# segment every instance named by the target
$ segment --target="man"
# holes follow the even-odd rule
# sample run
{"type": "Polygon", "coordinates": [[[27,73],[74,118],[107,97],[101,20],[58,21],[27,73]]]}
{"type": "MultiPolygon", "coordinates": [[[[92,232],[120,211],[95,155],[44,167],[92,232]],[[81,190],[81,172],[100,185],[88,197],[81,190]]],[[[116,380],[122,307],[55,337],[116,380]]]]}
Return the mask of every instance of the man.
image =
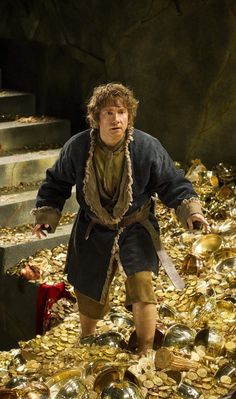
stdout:
{"type": "MultiPolygon", "coordinates": [[[[71,194],[71,187],[76,184],[76,194],[80,208],[73,227],[69,243],[66,266],[68,273],[68,281],[74,286],[79,306],[82,333],[82,337],[94,334],[97,322],[106,314],[109,308],[109,287],[116,271],[117,263],[121,263],[127,277],[126,284],[126,306],[131,305],[138,341],[138,352],[143,353],[152,348],[156,322],[156,300],[152,285],[152,272],[158,273],[158,256],[163,258],[163,249],[159,241],[158,224],[153,212],[152,196],[156,193],[167,206],[175,209],[178,217],[185,227],[192,229],[195,220],[203,225],[205,232],[209,232],[209,226],[202,213],[200,204],[191,184],[184,176],[182,171],[176,169],[168,154],[157,139],[143,132],[132,128],[138,103],[131,90],[118,83],[110,83],[95,88],[88,105],[87,115],[91,128],[74,136],[65,144],[55,165],[47,171],[47,175],[38,192],[36,207],[33,211],[36,218],[36,224],[32,232],[40,238],[45,235],[43,228],[53,233],[59,221],[64,202],[71,194]]],[[[169,272],[177,287],[181,288],[181,281],[175,269],[169,272]]],[[[161,262],[165,265],[165,255],[161,262]]]]}

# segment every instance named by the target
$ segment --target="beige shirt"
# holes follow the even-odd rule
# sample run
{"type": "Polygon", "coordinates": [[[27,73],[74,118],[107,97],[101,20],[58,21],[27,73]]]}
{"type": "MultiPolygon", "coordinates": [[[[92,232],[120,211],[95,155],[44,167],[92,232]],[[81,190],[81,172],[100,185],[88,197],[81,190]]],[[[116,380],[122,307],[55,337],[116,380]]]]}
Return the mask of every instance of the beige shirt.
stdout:
{"type": "Polygon", "coordinates": [[[98,135],[97,141],[94,152],[94,165],[99,191],[100,196],[104,207],[108,208],[112,207],[117,200],[118,199],[120,184],[122,177],[125,157],[124,150],[125,136],[115,147],[109,147],[104,144],[98,135]]]}

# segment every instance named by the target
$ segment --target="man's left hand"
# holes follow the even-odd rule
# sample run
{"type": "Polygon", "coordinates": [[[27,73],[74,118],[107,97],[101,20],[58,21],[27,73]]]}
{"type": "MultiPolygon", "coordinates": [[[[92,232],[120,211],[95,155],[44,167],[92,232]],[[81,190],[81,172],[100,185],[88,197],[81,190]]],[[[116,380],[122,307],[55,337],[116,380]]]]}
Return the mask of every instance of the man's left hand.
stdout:
{"type": "Polygon", "coordinates": [[[203,227],[204,232],[206,233],[210,233],[211,229],[209,224],[202,214],[198,213],[197,213],[190,215],[188,219],[187,218],[187,223],[189,230],[193,230],[194,228],[194,222],[199,222],[203,227]]]}

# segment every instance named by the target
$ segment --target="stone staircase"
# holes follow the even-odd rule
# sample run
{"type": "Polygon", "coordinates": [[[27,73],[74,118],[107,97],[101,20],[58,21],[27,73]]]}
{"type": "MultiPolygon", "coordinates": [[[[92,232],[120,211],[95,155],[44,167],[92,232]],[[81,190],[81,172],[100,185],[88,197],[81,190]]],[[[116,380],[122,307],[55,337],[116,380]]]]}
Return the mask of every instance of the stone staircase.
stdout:
{"type": "MultiPolygon", "coordinates": [[[[35,116],[35,97],[31,94],[14,92],[0,89],[0,350],[5,350],[17,345],[17,341],[31,339],[35,334],[35,325],[37,293],[38,288],[37,284],[6,275],[7,269],[13,266],[22,259],[34,254],[38,250],[46,248],[50,249],[58,245],[67,243],[71,229],[71,224],[61,225],[57,230],[55,234],[49,235],[45,238],[40,240],[32,236],[30,227],[24,236],[26,238],[18,242],[13,239],[4,241],[4,229],[34,223],[30,211],[35,205],[35,200],[38,186],[45,175],[45,170],[55,162],[62,145],[70,136],[70,123],[66,120],[35,116]]],[[[77,212],[78,208],[74,190],[71,197],[66,203],[64,212],[77,212]]]]}

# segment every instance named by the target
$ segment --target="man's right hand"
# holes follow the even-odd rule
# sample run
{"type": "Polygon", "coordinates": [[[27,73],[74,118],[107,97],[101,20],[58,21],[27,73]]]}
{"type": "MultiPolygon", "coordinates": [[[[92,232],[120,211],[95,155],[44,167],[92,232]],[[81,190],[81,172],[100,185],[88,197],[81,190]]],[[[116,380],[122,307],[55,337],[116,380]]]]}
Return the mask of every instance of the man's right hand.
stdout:
{"type": "Polygon", "coordinates": [[[40,239],[47,236],[47,235],[43,229],[48,228],[49,228],[49,224],[36,224],[33,229],[32,231],[32,235],[35,235],[40,239]]]}

